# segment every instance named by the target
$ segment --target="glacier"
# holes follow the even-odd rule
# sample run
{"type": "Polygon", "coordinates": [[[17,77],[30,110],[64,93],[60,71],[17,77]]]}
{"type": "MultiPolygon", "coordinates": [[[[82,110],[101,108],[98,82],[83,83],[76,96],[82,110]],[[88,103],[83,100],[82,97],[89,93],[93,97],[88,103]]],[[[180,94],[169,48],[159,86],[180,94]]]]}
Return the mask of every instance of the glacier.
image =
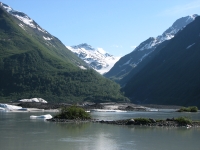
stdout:
{"type": "MultiPolygon", "coordinates": [[[[92,68],[101,74],[103,74],[109,71],[114,65],[121,57],[116,57],[107,53],[102,48],[98,48],[96,49],[85,43],[74,46],[66,46],[69,50],[76,54],[76,55],[87,63],[92,68]]],[[[81,67],[79,67],[82,69],[85,69],[81,67]]]]}

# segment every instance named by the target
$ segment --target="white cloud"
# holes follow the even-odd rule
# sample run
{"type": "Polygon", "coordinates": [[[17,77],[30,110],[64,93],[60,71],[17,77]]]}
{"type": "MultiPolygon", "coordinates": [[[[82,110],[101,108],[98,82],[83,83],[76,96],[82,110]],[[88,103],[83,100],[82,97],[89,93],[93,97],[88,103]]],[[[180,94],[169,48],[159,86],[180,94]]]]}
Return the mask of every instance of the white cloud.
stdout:
{"type": "Polygon", "coordinates": [[[107,52],[102,48],[97,48],[97,49],[100,53],[105,54],[107,52]]]}
{"type": "Polygon", "coordinates": [[[160,13],[158,16],[174,15],[190,11],[195,9],[199,9],[200,7],[200,0],[194,0],[196,1],[192,1],[186,4],[178,5],[167,9],[160,13]]]}

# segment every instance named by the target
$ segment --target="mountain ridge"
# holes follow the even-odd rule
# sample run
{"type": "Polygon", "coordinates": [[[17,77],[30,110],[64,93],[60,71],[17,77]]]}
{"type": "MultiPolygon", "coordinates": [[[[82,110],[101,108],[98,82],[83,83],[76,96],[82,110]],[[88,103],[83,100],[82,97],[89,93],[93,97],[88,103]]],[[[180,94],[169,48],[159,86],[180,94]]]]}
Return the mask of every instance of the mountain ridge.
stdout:
{"type": "Polygon", "coordinates": [[[119,80],[121,80],[125,77],[133,70],[136,68],[137,68],[138,64],[140,63],[150,55],[156,48],[159,45],[165,41],[172,39],[177,33],[194,20],[198,15],[194,14],[194,15],[183,17],[178,19],[173,23],[171,27],[164,31],[162,35],[160,35],[155,38],[151,37],[144,41],[140,44],[130,53],[124,56],[117,62],[116,63],[110,71],[104,75],[105,77],[110,78],[114,80],[122,85],[125,85],[126,83],[122,81],[119,80]]]}
{"type": "Polygon", "coordinates": [[[163,47],[155,54],[154,58],[149,61],[139,72],[132,76],[123,89],[126,95],[131,99],[133,103],[148,104],[156,104],[179,105],[189,106],[194,105],[200,107],[200,100],[199,102],[200,94],[199,95],[200,87],[200,70],[199,72],[200,58],[199,60],[200,52],[200,18],[198,15],[194,21],[187,25],[187,26],[177,33],[175,37],[168,41],[168,43],[163,47]]]}

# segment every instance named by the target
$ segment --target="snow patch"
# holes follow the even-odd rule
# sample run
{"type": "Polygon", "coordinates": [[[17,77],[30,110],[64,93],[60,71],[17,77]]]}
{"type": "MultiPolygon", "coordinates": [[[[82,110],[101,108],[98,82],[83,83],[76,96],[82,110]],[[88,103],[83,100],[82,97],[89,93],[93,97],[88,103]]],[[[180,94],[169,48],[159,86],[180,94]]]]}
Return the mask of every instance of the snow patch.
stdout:
{"type": "Polygon", "coordinates": [[[29,99],[24,99],[18,100],[21,102],[34,102],[47,103],[47,101],[41,98],[33,98],[29,99]]]}
{"type": "MultiPolygon", "coordinates": [[[[44,33],[49,33],[43,29],[37,25],[38,24],[33,21],[35,20],[33,20],[25,14],[23,12],[17,11],[13,9],[9,6],[5,4],[1,3],[0,3],[1,5],[7,12],[15,17],[21,21],[25,24],[33,28],[38,29],[38,31],[40,31],[44,33]]],[[[20,28],[21,26],[23,30],[24,29],[21,24],[20,23],[20,28]]]]}
{"type": "Polygon", "coordinates": [[[187,20],[185,21],[187,22],[191,21],[192,19],[192,21],[196,19],[195,18],[199,15],[193,14],[195,15],[189,15],[187,20]]]}
{"type": "Polygon", "coordinates": [[[31,19],[27,16],[21,17],[23,16],[15,15],[13,13],[13,17],[14,16],[20,20],[27,25],[33,28],[37,28],[36,27],[34,24],[32,19],[31,19]]]}
{"type": "Polygon", "coordinates": [[[53,38],[43,36],[44,39],[48,41],[48,40],[52,40],[53,38]]]}
{"type": "Polygon", "coordinates": [[[86,70],[88,69],[83,66],[79,66],[81,69],[86,70]]]}
{"type": "Polygon", "coordinates": [[[102,48],[97,48],[98,51],[103,54],[106,54],[106,51],[102,48]]]}
{"type": "Polygon", "coordinates": [[[49,33],[47,31],[39,27],[37,27],[38,30],[44,33],[49,33]]]}
{"type": "Polygon", "coordinates": [[[149,42],[144,44],[146,45],[142,46],[144,45],[139,45],[136,49],[140,51],[146,50],[147,49],[156,48],[156,46],[165,41],[168,40],[172,39],[176,34],[177,33],[180,31],[178,30],[182,30],[186,25],[187,27],[187,24],[195,20],[195,18],[199,15],[193,14],[195,15],[192,15],[182,18],[185,19],[185,24],[179,25],[178,26],[176,22],[161,35],[160,35],[155,38],[151,38],[153,39],[149,42]]]}
{"type": "Polygon", "coordinates": [[[132,59],[131,57],[130,60],[127,61],[127,62],[120,66],[120,67],[126,65],[130,64],[130,62],[132,59]]]}
{"type": "Polygon", "coordinates": [[[25,30],[24,26],[22,26],[24,25],[20,23],[19,26],[24,30],[25,30]]]}
{"type": "Polygon", "coordinates": [[[185,49],[188,49],[192,47],[192,46],[196,44],[194,43],[190,45],[185,49]]]}

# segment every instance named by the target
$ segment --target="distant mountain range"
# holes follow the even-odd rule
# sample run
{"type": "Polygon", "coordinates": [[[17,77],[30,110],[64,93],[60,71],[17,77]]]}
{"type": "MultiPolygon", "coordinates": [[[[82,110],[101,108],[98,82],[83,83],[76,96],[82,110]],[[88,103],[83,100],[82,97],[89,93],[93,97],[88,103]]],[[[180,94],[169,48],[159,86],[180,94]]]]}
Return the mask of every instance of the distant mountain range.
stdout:
{"type": "Polygon", "coordinates": [[[80,58],[86,62],[92,68],[101,74],[103,74],[109,71],[120,58],[121,57],[114,57],[114,56],[109,54],[104,51],[92,48],[91,46],[85,43],[74,46],[67,46],[67,48],[73,52],[80,58]]]}
{"type": "Polygon", "coordinates": [[[101,102],[118,101],[127,101],[128,99],[124,97],[120,91],[120,86],[114,82],[104,77],[89,67],[87,63],[86,63],[69,50],[66,47],[59,39],[49,33],[41,27],[32,19],[22,12],[16,11],[6,4],[0,3],[0,102],[7,102],[12,100],[27,99],[35,97],[39,97],[52,102],[69,102],[73,103],[85,101],[101,102]]]}
{"type": "MultiPolygon", "coordinates": [[[[126,93],[124,94],[129,97],[133,103],[146,104],[153,104],[176,105],[181,105],[188,106],[195,105],[200,107],[200,46],[200,18],[196,15],[180,18],[178,22],[184,23],[189,23],[186,21],[190,20],[190,23],[185,26],[181,25],[185,27],[176,32],[175,36],[169,40],[163,42],[154,48],[152,52],[143,60],[132,69],[130,73],[123,79],[126,79],[126,85],[124,81],[124,86],[122,90],[126,93]]],[[[133,53],[139,53],[142,47],[138,47],[133,53]]],[[[176,22],[172,25],[174,26],[177,22],[176,22]]]]}
{"type": "MultiPolygon", "coordinates": [[[[160,44],[173,38],[180,31],[195,19],[198,15],[194,14],[194,15],[183,17],[177,20],[173,23],[171,27],[170,27],[165,31],[164,31],[162,35],[157,36],[156,38],[152,37],[151,37],[144,41],[138,46],[130,53],[122,57],[114,66],[110,71],[105,74],[105,78],[106,77],[113,79],[119,83],[123,86],[125,85],[128,80],[123,78],[125,78],[125,77],[129,79],[131,78],[127,77],[131,71],[135,69],[136,71],[140,70],[137,66],[151,54],[160,44]]],[[[131,74],[130,77],[132,76],[131,74]]]]}

